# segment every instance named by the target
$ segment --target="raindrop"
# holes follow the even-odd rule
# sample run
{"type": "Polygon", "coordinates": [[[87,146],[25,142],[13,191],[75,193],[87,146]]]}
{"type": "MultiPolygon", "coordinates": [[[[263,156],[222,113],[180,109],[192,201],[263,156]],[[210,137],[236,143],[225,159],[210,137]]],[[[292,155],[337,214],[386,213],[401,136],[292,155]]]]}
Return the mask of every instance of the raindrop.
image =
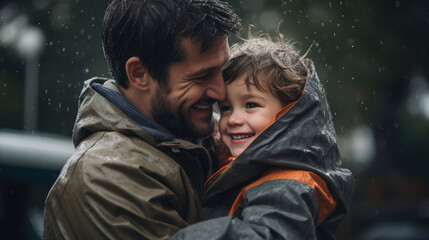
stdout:
{"type": "Polygon", "coordinates": [[[88,73],[89,71],[89,69],[87,67],[85,70],[85,73],[88,73]]]}
{"type": "Polygon", "coordinates": [[[62,51],[65,52],[66,50],[66,48],[63,48],[62,51]]]}
{"type": "Polygon", "coordinates": [[[401,1],[397,0],[395,2],[395,7],[398,8],[400,7],[400,2],[401,1]]]}
{"type": "Polygon", "coordinates": [[[322,21],[321,26],[324,27],[324,23],[322,21]]]}
{"type": "Polygon", "coordinates": [[[383,45],[383,40],[380,40],[380,45],[383,45]]]}

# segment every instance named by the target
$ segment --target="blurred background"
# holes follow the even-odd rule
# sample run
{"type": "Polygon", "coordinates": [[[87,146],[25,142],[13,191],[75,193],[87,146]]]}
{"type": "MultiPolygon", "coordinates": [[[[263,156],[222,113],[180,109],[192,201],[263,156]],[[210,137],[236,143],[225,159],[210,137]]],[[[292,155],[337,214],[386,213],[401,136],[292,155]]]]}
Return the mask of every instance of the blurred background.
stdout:
{"type": "MultiPolygon", "coordinates": [[[[228,0],[230,4],[242,19],[243,29],[240,36],[247,37],[246,29],[249,24],[255,25],[255,31],[269,32],[275,37],[277,24],[283,20],[280,30],[284,37],[294,42],[303,54],[315,42],[308,55],[314,62],[329,99],[341,150],[344,166],[352,170],[356,179],[356,191],[350,212],[337,231],[337,239],[429,239],[429,109],[429,2],[413,0],[360,1],[276,0],[228,0]]],[[[71,141],[72,129],[77,111],[77,104],[83,81],[94,76],[109,77],[101,45],[101,25],[107,1],[59,0],[2,0],[0,4],[0,239],[41,239],[44,199],[64,163],[74,150],[71,141]]],[[[237,41],[238,37],[230,37],[230,44],[237,41]]]]}

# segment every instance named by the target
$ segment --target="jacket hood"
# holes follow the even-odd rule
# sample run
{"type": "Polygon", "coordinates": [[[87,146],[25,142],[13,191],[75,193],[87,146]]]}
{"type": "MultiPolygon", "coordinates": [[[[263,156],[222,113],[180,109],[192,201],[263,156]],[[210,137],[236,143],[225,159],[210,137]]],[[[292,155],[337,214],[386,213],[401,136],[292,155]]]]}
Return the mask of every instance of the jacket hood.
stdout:
{"type": "MultiPolygon", "coordinates": [[[[227,188],[231,188],[260,175],[270,166],[277,167],[283,167],[313,171],[322,177],[328,184],[330,188],[339,199],[343,206],[347,209],[350,202],[354,189],[354,179],[350,171],[340,167],[341,163],[341,157],[339,153],[338,145],[330,108],[327,100],[325,91],[312,64],[311,70],[311,74],[307,80],[306,87],[302,97],[284,114],[271,125],[254,140],[242,154],[237,157],[226,171],[234,172],[231,174],[225,174],[225,176],[235,176],[234,186],[229,185],[227,188]]],[[[213,189],[212,192],[209,186],[207,190],[207,195],[215,194],[226,189],[213,189]]],[[[228,181],[228,178],[221,181],[228,181]]]]}
{"type": "Polygon", "coordinates": [[[114,80],[95,77],[84,82],[84,86],[79,98],[79,109],[73,131],[73,143],[76,146],[84,139],[93,133],[101,131],[114,131],[119,132],[125,135],[134,135],[146,140],[154,146],[160,142],[172,140],[175,137],[159,124],[153,121],[142,114],[130,103],[125,98],[120,92],[114,80]]]}

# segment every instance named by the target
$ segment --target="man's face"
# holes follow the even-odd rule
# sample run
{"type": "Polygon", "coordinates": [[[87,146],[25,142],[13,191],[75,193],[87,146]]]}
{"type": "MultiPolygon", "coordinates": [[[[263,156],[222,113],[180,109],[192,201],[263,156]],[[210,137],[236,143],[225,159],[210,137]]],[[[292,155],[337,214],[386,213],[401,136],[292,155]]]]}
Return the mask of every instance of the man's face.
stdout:
{"type": "Polygon", "coordinates": [[[181,46],[185,53],[185,59],[179,62],[174,62],[169,65],[168,73],[167,86],[159,85],[157,94],[153,99],[151,113],[154,120],[164,126],[177,137],[186,138],[199,138],[207,136],[212,133],[214,128],[213,111],[213,104],[217,101],[223,101],[226,96],[226,90],[221,71],[223,66],[229,58],[229,52],[227,38],[225,35],[217,38],[210,47],[201,53],[201,43],[186,37],[181,39],[181,46]]]}

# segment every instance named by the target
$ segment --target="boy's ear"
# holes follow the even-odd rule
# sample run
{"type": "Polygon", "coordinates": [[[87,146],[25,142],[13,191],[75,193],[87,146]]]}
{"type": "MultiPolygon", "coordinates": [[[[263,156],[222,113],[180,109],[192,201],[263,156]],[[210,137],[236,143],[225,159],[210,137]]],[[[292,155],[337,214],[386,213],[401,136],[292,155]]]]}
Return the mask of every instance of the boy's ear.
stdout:
{"type": "Polygon", "coordinates": [[[142,64],[139,58],[137,57],[132,57],[127,60],[126,65],[126,71],[130,86],[131,86],[141,91],[149,91],[153,80],[150,74],[147,70],[142,64]]]}

